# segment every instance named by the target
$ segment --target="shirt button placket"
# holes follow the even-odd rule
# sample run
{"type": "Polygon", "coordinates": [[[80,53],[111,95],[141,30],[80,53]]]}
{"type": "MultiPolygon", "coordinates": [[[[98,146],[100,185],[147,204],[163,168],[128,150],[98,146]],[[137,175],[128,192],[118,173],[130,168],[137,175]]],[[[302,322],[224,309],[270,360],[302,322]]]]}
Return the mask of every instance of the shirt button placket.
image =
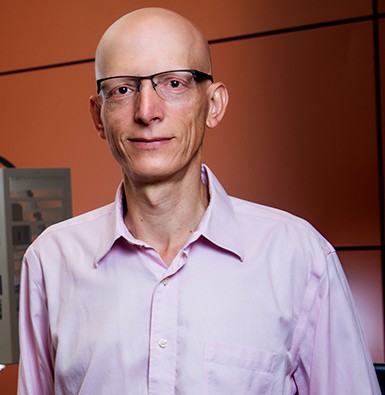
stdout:
{"type": "Polygon", "coordinates": [[[177,338],[178,297],[178,273],[171,278],[165,278],[159,283],[154,292],[151,314],[151,331],[150,350],[149,373],[149,395],[169,394],[173,394],[175,389],[176,350],[177,338]]]}

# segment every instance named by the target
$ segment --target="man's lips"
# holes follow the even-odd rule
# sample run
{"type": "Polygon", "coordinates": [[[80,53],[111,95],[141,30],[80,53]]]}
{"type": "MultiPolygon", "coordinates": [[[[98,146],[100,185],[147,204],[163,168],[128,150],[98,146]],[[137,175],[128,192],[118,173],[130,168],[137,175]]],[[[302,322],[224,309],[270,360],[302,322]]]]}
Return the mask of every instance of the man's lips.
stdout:
{"type": "Polygon", "coordinates": [[[128,139],[129,142],[136,147],[142,149],[154,149],[162,146],[166,144],[173,139],[171,138],[161,137],[155,138],[132,138],[128,139]]]}

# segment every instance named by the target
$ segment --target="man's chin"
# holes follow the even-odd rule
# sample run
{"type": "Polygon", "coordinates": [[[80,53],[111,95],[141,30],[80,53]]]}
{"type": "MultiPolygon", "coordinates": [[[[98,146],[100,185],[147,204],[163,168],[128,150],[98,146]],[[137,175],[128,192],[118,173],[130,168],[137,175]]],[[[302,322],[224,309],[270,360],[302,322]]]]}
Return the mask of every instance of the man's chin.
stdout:
{"type": "Polygon", "coordinates": [[[172,171],[168,170],[158,167],[150,167],[152,168],[138,169],[137,168],[134,172],[132,168],[129,172],[125,172],[125,176],[129,179],[127,180],[137,185],[141,185],[156,184],[166,182],[172,178],[174,173],[172,171]]]}

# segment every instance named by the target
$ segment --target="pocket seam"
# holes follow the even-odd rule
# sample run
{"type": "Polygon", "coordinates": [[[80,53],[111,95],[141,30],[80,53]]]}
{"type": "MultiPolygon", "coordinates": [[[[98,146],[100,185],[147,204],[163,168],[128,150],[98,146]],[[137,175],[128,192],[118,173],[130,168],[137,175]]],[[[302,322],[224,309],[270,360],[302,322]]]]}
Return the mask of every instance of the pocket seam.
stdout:
{"type": "Polygon", "coordinates": [[[259,371],[259,372],[272,373],[275,367],[278,355],[269,351],[261,350],[237,345],[233,345],[205,342],[205,354],[204,356],[206,361],[216,363],[223,365],[236,367],[259,371]]]}

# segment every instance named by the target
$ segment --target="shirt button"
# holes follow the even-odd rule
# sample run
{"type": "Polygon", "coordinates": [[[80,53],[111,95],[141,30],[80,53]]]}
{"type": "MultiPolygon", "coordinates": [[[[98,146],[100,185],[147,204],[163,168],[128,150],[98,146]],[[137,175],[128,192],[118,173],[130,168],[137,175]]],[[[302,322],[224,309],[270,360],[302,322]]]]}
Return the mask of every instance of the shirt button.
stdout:
{"type": "Polygon", "coordinates": [[[161,348],[165,348],[167,345],[167,340],[165,339],[160,339],[158,343],[158,344],[161,348]]]}
{"type": "Polygon", "coordinates": [[[166,278],[161,281],[164,286],[168,285],[169,281],[169,280],[170,279],[166,278]]]}

